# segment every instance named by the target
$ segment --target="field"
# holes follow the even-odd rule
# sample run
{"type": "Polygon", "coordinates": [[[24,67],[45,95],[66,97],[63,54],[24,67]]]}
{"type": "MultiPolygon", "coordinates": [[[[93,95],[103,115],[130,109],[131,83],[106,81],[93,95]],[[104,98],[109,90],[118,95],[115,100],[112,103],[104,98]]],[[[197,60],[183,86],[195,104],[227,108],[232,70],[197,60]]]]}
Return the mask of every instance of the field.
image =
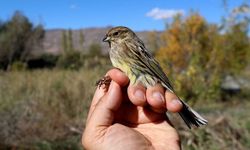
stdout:
{"type": "MultiPolygon", "coordinates": [[[[95,88],[95,81],[104,75],[108,67],[101,68],[100,67],[82,69],[78,71],[72,70],[59,70],[55,69],[51,70],[20,71],[0,72],[0,149],[33,149],[37,150],[68,149],[73,150],[82,149],[80,141],[82,132],[84,128],[85,120],[90,102],[95,88]]],[[[171,119],[181,135],[183,149],[194,150],[192,149],[207,150],[235,149],[239,150],[250,149],[250,100],[246,97],[233,97],[231,101],[223,102],[203,103],[201,99],[194,107],[208,119],[209,125],[200,129],[196,129],[190,130],[185,127],[183,122],[171,115],[171,119]]]]}

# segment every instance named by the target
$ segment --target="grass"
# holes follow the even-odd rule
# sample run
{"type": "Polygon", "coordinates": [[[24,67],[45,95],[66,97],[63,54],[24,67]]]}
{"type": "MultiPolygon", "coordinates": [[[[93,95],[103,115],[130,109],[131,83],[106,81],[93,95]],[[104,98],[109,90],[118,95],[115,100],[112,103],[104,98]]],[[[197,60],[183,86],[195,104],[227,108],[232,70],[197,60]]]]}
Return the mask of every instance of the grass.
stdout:
{"type": "Polygon", "coordinates": [[[203,112],[204,116],[208,119],[209,124],[201,129],[193,130],[191,132],[187,130],[183,130],[183,128],[179,126],[180,133],[183,140],[182,143],[184,149],[215,150],[228,149],[233,149],[242,150],[249,149],[250,131],[247,127],[250,120],[248,116],[250,112],[249,108],[250,106],[250,101],[245,100],[236,104],[231,102],[212,104],[204,105],[198,108],[199,112],[203,112]]]}
{"type": "Polygon", "coordinates": [[[83,70],[77,71],[67,70],[38,70],[34,71],[12,72],[1,73],[0,78],[0,129],[0,144],[12,146],[25,146],[29,145],[32,146],[37,143],[44,150],[44,145],[48,145],[48,143],[57,143],[61,141],[68,141],[72,140],[72,137],[78,137],[77,144],[79,144],[80,132],[81,134],[84,124],[84,118],[86,118],[87,111],[95,88],[95,81],[99,78],[104,75],[104,72],[100,71],[100,68],[96,68],[90,71],[83,70]]]}
{"type": "MultiPolygon", "coordinates": [[[[0,72],[0,149],[34,149],[38,150],[67,149],[75,150],[82,149],[80,142],[81,134],[84,128],[85,120],[90,102],[95,88],[95,81],[104,75],[108,67],[102,68],[96,67],[77,71],[67,70],[45,70],[0,72]]],[[[180,119],[172,119],[181,136],[183,149],[194,150],[198,149],[201,150],[239,149],[239,150],[250,149],[250,120],[249,116],[250,112],[250,99],[240,100],[223,103],[197,104],[196,109],[204,114],[209,121],[209,125],[200,129],[188,130],[180,119]]]]}

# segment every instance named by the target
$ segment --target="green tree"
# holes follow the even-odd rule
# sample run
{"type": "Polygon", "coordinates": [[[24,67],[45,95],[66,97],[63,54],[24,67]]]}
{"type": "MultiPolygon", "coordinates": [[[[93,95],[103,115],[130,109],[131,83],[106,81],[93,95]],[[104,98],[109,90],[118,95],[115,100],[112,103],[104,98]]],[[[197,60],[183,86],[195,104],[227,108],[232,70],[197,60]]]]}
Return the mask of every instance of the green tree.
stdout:
{"type": "Polygon", "coordinates": [[[11,64],[16,61],[25,62],[30,58],[31,53],[34,49],[37,50],[42,48],[42,44],[39,44],[42,42],[44,35],[44,30],[42,26],[42,25],[35,26],[30,22],[28,18],[24,16],[21,12],[17,11],[18,12],[15,12],[11,19],[3,23],[2,23],[0,31],[0,56],[1,68],[7,69],[5,68],[10,68],[11,64]]]}
{"type": "Polygon", "coordinates": [[[84,43],[85,41],[85,37],[82,31],[80,31],[79,36],[79,44],[82,49],[83,49],[84,43]]]}
{"type": "Polygon", "coordinates": [[[250,45],[248,33],[249,33],[250,23],[250,8],[249,4],[245,2],[239,6],[234,8],[224,19],[223,26],[225,34],[224,33],[224,38],[222,42],[223,44],[224,50],[227,56],[225,59],[225,66],[223,66],[227,68],[227,74],[236,74],[238,73],[248,65],[250,50],[250,45]]]}
{"type": "Polygon", "coordinates": [[[62,35],[62,42],[61,42],[62,44],[62,48],[65,54],[66,53],[70,51],[74,51],[75,49],[74,50],[73,39],[72,30],[70,29],[68,30],[63,30],[62,35]]]}
{"type": "Polygon", "coordinates": [[[75,49],[74,50],[73,39],[72,31],[70,28],[68,31],[68,40],[67,38],[68,42],[68,50],[70,51],[74,51],[75,49]]]}
{"type": "Polygon", "coordinates": [[[80,68],[83,64],[81,57],[81,53],[78,51],[70,51],[60,56],[58,60],[56,65],[57,65],[58,68],[65,69],[72,69],[76,70],[80,68]]]}
{"type": "Polygon", "coordinates": [[[62,33],[62,46],[63,52],[66,52],[68,49],[67,38],[67,34],[65,30],[63,30],[62,33]]]}

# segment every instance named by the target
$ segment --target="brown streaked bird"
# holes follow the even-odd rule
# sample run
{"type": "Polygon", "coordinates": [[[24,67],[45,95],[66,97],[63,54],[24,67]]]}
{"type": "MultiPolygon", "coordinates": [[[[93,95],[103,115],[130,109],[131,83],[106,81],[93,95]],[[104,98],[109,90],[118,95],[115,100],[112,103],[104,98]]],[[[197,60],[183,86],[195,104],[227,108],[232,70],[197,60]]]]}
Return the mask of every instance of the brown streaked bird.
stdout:
{"type": "MultiPolygon", "coordinates": [[[[167,90],[175,94],[173,87],[171,85],[169,80],[157,61],[153,57],[149,51],[146,48],[144,44],[131,29],[122,26],[118,26],[110,29],[107,33],[103,40],[104,42],[108,42],[110,49],[109,53],[111,61],[114,67],[118,68],[126,74],[130,80],[130,84],[135,84],[139,83],[146,87],[154,86],[159,83],[167,90]]],[[[179,98],[183,106],[183,107],[179,114],[182,118],[190,129],[192,125],[198,127],[202,125],[206,125],[207,121],[183,101],[179,98]]],[[[111,81],[107,77],[98,83],[99,85],[106,84],[111,81]]]]}

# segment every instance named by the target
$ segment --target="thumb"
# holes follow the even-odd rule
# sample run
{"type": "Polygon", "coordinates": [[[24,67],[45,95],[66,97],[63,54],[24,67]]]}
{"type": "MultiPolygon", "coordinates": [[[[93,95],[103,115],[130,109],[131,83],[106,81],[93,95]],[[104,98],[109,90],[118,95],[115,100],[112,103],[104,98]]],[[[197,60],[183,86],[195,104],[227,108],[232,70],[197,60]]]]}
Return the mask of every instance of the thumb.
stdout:
{"type": "Polygon", "coordinates": [[[91,128],[104,127],[109,127],[113,122],[115,113],[119,108],[121,104],[122,100],[122,91],[121,87],[115,82],[113,81],[112,80],[108,91],[100,100],[97,104],[90,117],[88,121],[87,126],[90,126],[91,128]]]}

